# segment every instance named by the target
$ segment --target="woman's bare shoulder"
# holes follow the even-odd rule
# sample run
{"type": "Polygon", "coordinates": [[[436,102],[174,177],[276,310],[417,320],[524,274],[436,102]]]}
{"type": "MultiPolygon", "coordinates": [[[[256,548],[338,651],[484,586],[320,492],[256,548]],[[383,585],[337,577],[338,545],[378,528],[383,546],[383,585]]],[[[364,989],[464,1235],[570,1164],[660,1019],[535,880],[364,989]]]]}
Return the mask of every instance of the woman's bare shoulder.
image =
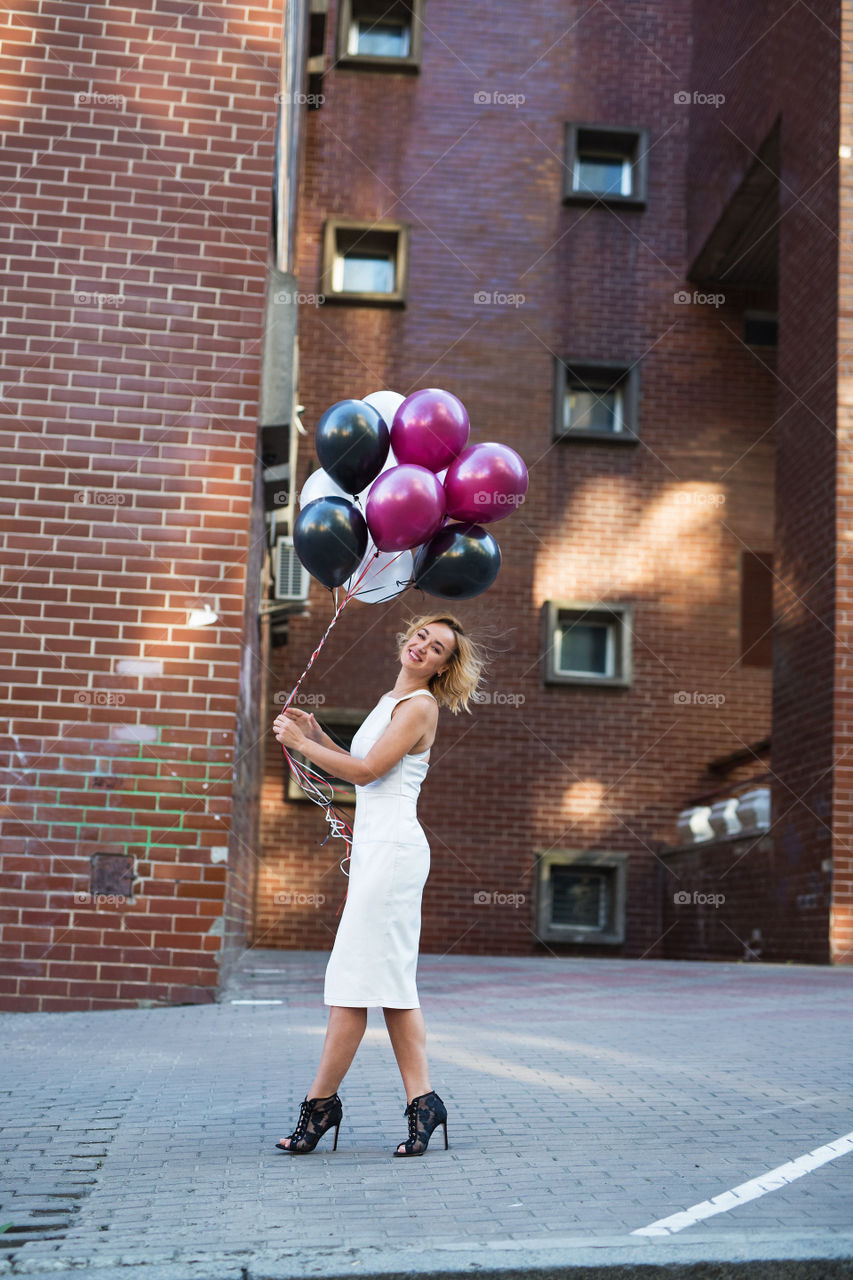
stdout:
{"type": "Polygon", "coordinates": [[[400,711],[407,719],[416,720],[426,723],[437,720],[439,708],[438,702],[430,692],[429,699],[418,696],[409,696],[398,702],[391,714],[392,718],[400,711]]]}

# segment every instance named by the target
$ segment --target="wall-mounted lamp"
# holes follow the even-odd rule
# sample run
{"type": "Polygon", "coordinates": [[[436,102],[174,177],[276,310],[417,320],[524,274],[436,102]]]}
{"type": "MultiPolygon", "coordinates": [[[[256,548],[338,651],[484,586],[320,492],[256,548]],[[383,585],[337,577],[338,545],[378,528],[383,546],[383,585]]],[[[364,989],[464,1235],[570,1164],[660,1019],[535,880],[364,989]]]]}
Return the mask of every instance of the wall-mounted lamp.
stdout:
{"type": "Polygon", "coordinates": [[[202,607],[189,610],[187,620],[187,626],[191,628],[199,628],[215,624],[219,619],[218,615],[209,602],[204,602],[202,607]]]}

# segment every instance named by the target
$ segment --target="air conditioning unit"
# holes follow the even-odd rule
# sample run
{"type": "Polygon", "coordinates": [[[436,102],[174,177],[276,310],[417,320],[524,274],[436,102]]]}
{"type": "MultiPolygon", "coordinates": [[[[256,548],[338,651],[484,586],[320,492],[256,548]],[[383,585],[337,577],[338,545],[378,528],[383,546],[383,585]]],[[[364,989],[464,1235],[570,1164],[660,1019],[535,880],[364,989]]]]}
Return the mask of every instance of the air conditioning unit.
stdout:
{"type": "Polygon", "coordinates": [[[298,559],[294,548],[292,536],[281,536],[275,544],[275,597],[281,600],[307,600],[309,591],[310,575],[298,559]]]}

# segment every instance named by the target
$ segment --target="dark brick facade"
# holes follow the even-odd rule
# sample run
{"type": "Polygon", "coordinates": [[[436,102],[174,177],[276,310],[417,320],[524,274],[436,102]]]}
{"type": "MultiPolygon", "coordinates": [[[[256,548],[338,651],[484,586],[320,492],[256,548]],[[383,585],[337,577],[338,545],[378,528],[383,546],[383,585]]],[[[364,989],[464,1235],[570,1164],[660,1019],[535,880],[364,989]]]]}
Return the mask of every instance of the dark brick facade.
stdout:
{"type": "Polygon", "coordinates": [[[743,892],[751,903],[750,918],[765,936],[765,958],[822,961],[845,958],[829,930],[836,805],[833,796],[833,762],[839,750],[834,712],[840,632],[836,629],[835,565],[839,553],[836,510],[837,439],[835,434],[838,284],[838,106],[840,87],[837,4],[784,14],[783,6],[697,6],[694,80],[727,96],[718,119],[700,115],[690,135],[691,251],[698,249],[775,126],[778,131],[778,291],[779,343],[773,379],[772,429],[776,439],[774,552],[775,604],[772,735],[773,853],[765,874],[755,874],[743,892]]]}
{"type": "MultiPolygon", "coordinates": [[[[420,69],[397,72],[335,63],[335,0],[326,16],[322,107],[304,112],[298,248],[301,438],[296,485],[313,467],[313,426],[328,404],[382,388],[446,387],[469,408],[473,441],[502,440],[526,458],[532,484],[524,507],[492,528],[504,555],[497,585],[457,611],[494,641],[487,702],[457,719],[444,712],[419,810],[433,850],[424,904],[423,950],[563,954],[579,948],[538,939],[534,909],[539,855],[561,849],[628,857],[624,944],[583,948],[601,955],[850,962],[853,946],[848,632],[851,391],[847,245],[850,163],[836,164],[839,142],[853,148],[850,93],[838,38],[852,35],[850,5],[631,3],[619,7],[426,0],[420,69]],[[625,689],[545,683],[543,616],[552,599],[632,607],[634,669],[625,689]],[[327,220],[395,221],[409,227],[408,293],[403,308],[319,302],[327,220]],[[628,443],[553,439],[555,360],[623,362],[639,371],[639,440],[628,443]],[[647,130],[647,196],[642,208],[563,202],[567,123],[647,130]],[[758,837],[678,848],[677,814],[761,782],[774,788],[771,830],[758,837]],[[773,670],[741,660],[741,556],[773,553],[773,670]],[[779,312],[778,348],[745,342],[746,312],[779,312]]],[[[282,6],[44,3],[5,14],[2,178],[7,255],[2,386],[3,627],[11,710],[2,746],[6,786],[0,871],[0,1008],[29,1010],[214,1000],[222,970],[244,945],[329,948],[346,886],[320,811],[287,795],[281,752],[268,727],[332,616],[332,598],[316,584],[277,648],[258,610],[265,538],[256,455],[282,6]],[[133,894],[92,893],[92,856],[130,858],[133,894]],[[190,630],[186,612],[210,600],[219,625],[190,630]]],[[[407,613],[442,603],[411,590],[390,606],[349,605],[302,690],[323,711],[367,711],[395,680],[394,635],[407,613]]]]}
{"type": "MultiPolygon", "coordinates": [[[[497,3],[482,11],[435,3],[428,16],[419,75],[334,68],[323,78],[324,106],[309,117],[301,218],[301,288],[317,292],[326,218],[396,219],[411,226],[408,303],[404,311],[326,304],[302,313],[302,398],[309,424],[333,401],[388,385],[405,393],[423,384],[447,387],[468,405],[475,440],[502,439],[523,454],[532,474],[528,501],[512,519],[492,527],[505,555],[500,579],[487,595],[458,610],[464,617],[504,633],[489,688],[524,702],[480,707],[461,723],[445,715],[420,808],[432,842],[433,872],[425,892],[424,948],[526,952],[536,948],[533,907],[537,852],[556,848],[624,851],[630,855],[624,955],[662,954],[663,901],[679,884],[656,856],[662,842],[674,843],[674,818],[693,796],[707,790],[706,764],[766,735],[770,727],[771,671],[740,665],[738,643],[739,553],[772,549],[775,376],[739,341],[744,307],[767,305],[766,291],[739,292],[719,305],[691,301],[688,209],[691,126],[705,107],[676,104],[673,94],[692,81],[689,4],[633,8],[627,26],[599,7],[571,26],[562,5],[525,22],[520,41],[517,6],[497,3]],[[553,597],[634,605],[634,679],[628,690],[545,686],[541,614],[553,597]],[[551,440],[554,356],[638,362],[641,375],[640,443],[632,446],[551,440]],[[562,204],[564,124],[573,119],[649,129],[648,204],[641,211],[562,204]],[[725,709],[674,701],[682,691],[722,695],[725,709]],[[525,297],[519,305],[478,306],[480,291],[525,297]],[[481,891],[525,898],[523,903],[474,905],[481,891]],[[525,96],[521,105],[478,104],[481,93],[525,96]],[[690,305],[674,300],[687,287],[690,305]]],[[[299,802],[283,803],[280,753],[271,743],[265,787],[256,937],[267,945],[328,946],[345,887],[323,838],[323,816],[299,802]]],[[[306,685],[336,706],[368,708],[394,681],[393,633],[406,609],[434,603],[412,592],[398,606],[350,606],[306,685]]],[[[289,646],[278,651],[281,690],[288,691],[331,611],[327,593],[315,590],[309,617],[292,623],[289,646]]],[[[313,464],[310,438],[301,455],[300,480],[313,464]]]]}

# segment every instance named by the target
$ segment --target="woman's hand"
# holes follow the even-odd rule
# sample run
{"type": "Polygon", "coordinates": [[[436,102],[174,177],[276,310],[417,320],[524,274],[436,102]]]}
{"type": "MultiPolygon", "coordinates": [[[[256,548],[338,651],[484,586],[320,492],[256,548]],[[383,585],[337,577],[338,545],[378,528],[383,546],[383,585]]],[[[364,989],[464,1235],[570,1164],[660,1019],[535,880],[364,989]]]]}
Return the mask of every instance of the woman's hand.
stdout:
{"type": "Polygon", "coordinates": [[[288,710],[280,714],[273,723],[273,731],[277,741],[287,749],[299,751],[310,740],[288,710]]]}
{"type": "Polygon", "coordinates": [[[324,734],[322,729],[316,721],[314,715],[296,708],[288,708],[283,714],[294,721],[307,739],[318,743],[322,742],[324,734]]]}

